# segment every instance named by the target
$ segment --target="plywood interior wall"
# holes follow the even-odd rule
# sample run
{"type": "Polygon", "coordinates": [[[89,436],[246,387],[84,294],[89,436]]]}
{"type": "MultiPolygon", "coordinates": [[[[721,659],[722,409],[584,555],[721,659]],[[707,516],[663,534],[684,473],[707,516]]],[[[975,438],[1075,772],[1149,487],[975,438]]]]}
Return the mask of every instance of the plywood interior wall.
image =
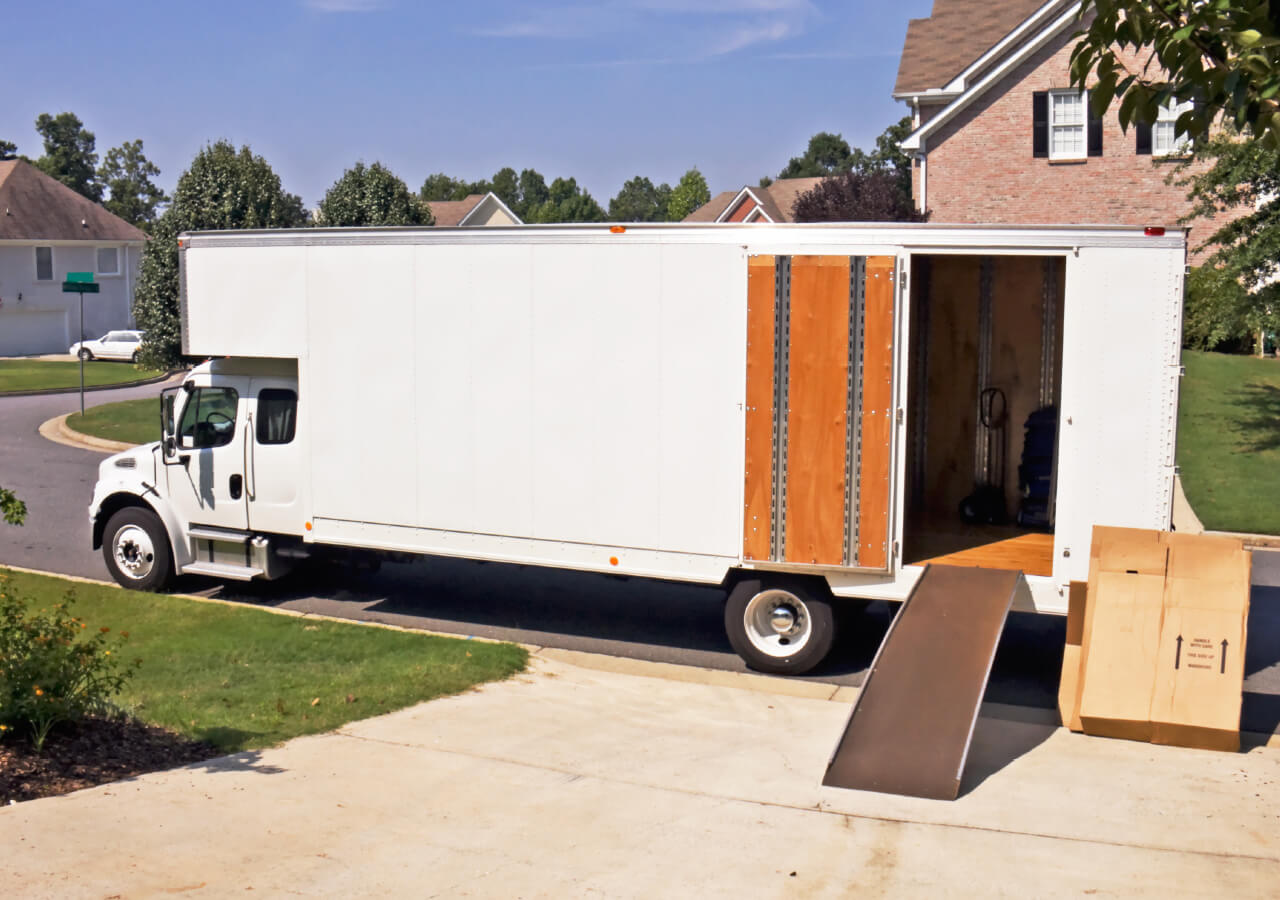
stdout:
{"type": "Polygon", "coordinates": [[[930,295],[921,301],[928,303],[929,328],[926,348],[915,347],[915,352],[927,352],[926,430],[925,435],[926,458],[923,487],[922,512],[931,517],[953,517],[962,499],[973,490],[973,456],[978,376],[978,337],[980,258],[973,256],[936,256],[931,258],[930,295]]]}
{"type": "MultiPolygon", "coordinates": [[[[915,331],[913,353],[927,352],[926,396],[916,407],[925,409],[925,460],[921,496],[909,498],[911,508],[934,520],[958,520],[958,505],[974,488],[978,387],[979,310],[982,258],[977,256],[931,256],[929,278],[920,280],[928,295],[913,291],[912,306],[915,323],[927,314],[929,328],[923,337],[915,331]]],[[[1029,414],[1040,406],[1042,309],[1045,268],[1045,257],[992,256],[992,333],[989,386],[1003,389],[1007,402],[1004,443],[1004,475],[1006,508],[1011,518],[1016,513],[1018,500],[1017,471],[1023,444],[1023,427],[1029,414]]],[[[1053,260],[1049,270],[1057,295],[1054,359],[1055,380],[1060,384],[1064,268],[1061,260],[1053,260]]]]}
{"type": "Polygon", "coordinates": [[[771,256],[756,256],[749,259],[748,272],[747,359],[745,471],[743,555],[745,559],[767,560],[771,557],[773,455],[775,327],[775,258],[771,256]]]}
{"type": "Polygon", "coordinates": [[[794,256],[791,260],[789,378],[787,442],[787,503],[784,559],[807,564],[841,565],[844,558],[849,331],[850,265],[849,257],[823,256],[794,256]]]}
{"type": "Polygon", "coordinates": [[[862,378],[860,478],[859,487],[857,565],[864,568],[887,568],[889,563],[888,530],[889,519],[894,409],[893,388],[895,296],[895,257],[868,257],[866,265],[862,378]]]}

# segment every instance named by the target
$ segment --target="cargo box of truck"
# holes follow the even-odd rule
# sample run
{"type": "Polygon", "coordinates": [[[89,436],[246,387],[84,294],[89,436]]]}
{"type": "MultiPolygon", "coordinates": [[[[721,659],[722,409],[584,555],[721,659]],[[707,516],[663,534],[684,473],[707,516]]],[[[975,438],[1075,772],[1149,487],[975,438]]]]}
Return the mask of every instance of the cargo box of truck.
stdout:
{"type": "Polygon", "coordinates": [[[1182,231],[1125,227],[1008,227],[869,224],[360,229],[195,233],[180,238],[182,352],[207,361],[163,397],[164,440],[105,461],[90,512],[109,570],[124,585],[158,589],[177,573],[202,573],[230,579],[270,578],[323,548],[492,560],[724,585],[728,636],[751,665],[769,671],[805,671],[826,656],[834,636],[833,606],[849,600],[904,600],[928,561],[1018,570],[1026,575],[1014,608],[1065,613],[1069,582],[1088,578],[1090,534],[1095,524],[1161,529],[1170,523],[1185,245],[1182,231]]]}

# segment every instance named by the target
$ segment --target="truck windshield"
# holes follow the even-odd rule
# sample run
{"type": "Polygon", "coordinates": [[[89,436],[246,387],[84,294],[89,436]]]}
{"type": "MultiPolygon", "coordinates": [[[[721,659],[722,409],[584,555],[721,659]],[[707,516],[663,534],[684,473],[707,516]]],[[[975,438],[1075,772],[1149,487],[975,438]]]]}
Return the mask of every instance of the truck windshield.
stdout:
{"type": "Polygon", "coordinates": [[[183,411],[180,433],[181,446],[185,449],[198,449],[218,447],[230,443],[234,436],[238,395],[236,389],[224,387],[206,387],[194,389],[183,411]]]}

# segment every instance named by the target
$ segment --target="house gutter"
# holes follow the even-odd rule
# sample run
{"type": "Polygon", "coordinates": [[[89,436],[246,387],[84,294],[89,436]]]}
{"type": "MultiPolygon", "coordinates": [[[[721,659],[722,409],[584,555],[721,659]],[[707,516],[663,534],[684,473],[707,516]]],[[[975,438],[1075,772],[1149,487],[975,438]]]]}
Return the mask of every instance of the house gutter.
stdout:
{"type": "Polygon", "coordinates": [[[918,160],[920,172],[919,183],[919,211],[922,213],[927,211],[927,154],[924,142],[922,139],[919,149],[916,154],[916,159],[918,160]]]}

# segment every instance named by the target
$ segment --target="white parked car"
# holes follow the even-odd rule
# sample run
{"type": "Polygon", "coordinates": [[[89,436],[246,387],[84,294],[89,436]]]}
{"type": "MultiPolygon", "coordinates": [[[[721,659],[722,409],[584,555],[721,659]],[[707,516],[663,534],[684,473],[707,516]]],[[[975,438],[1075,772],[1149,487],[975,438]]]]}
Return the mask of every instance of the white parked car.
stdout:
{"type": "Polygon", "coordinates": [[[144,331],[110,331],[99,339],[78,342],[69,347],[69,352],[85,360],[100,359],[111,359],[135,361],[144,331]]]}

